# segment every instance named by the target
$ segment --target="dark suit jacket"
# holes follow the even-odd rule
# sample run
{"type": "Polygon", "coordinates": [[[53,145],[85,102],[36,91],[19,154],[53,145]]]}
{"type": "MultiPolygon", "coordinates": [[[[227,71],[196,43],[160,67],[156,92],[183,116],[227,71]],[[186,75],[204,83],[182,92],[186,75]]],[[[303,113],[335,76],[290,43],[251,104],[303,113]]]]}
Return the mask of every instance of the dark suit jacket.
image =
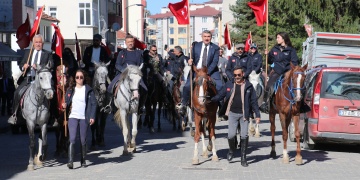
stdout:
{"type": "MultiPolygon", "coordinates": [[[[217,64],[218,64],[219,58],[219,46],[216,45],[212,43],[210,43],[209,46],[210,46],[208,51],[207,62],[208,74],[214,79],[220,79],[220,75],[217,64]]],[[[199,63],[201,55],[201,51],[203,44],[203,42],[196,42],[193,47],[192,50],[192,58],[194,62],[195,66],[196,65],[199,63]]]]}
{"type": "MultiPolygon", "coordinates": [[[[50,63],[50,67],[52,68],[54,64],[52,56],[52,53],[49,52],[43,49],[42,48],[42,52],[40,58],[40,63],[38,63],[42,66],[44,66],[48,64],[49,63],[50,63]]],[[[27,62],[30,51],[28,48],[27,50],[25,50],[24,56],[20,64],[19,65],[20,70],[22,70],[23,65],[27,62]]],[[[32,58],[33,57],[31,56],[28,63],[29,65],[30,67],[31,65],[32,58]]],[[[33,54],[35,50],[33,49],[32,55],[34,55],[33,54]]]]}
{"type": "MultiPolygon", "coordinates": [[[[88,70],[88,68],[92,66],[93,63],[91,61],[93,49],[93,45],[89,46],[85,49],[83,58],[83,62],[85,65],[85,69],[88,70]]],[[[101,50],[100,51],[100,60],[98,61],[106,63],[110,61],[109,57],[104,47],[100,46],[101,50]]]]}

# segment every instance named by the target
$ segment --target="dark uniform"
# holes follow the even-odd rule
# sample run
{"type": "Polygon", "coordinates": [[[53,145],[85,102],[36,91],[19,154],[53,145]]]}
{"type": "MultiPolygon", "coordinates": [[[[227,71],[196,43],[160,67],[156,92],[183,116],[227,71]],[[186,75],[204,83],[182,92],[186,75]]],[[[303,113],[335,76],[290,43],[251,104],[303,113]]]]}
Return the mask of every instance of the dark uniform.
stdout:
{"type": "Polygon", "coordinates": [[[169,91],[172,93],[173,86],[175,81],[180,78],[182,79],[182,81],[184,80],[182,74],[183,74],[183,70],[185,66],[184,61],[189,59],[188,57],[182,54],[179,56],[177,56],[173,53],[170,52],[168,53],[171,58],[167,61],[166,70],[169,71],[171,72],[169,73],[173,76],[171,80],[170,82],[169,80],[169,91]]]}
{"type": "Polygon", "coordinates": [[[232,81],[233,81],[233,70],[235,66],[241,66],[243,69],[244,74],[244,78],[248,78],[248,77],[251,72],[251,67],[252,65],[250,60],[249,62],[248,54],[246,53],[245,52],[240,55],[239,54],[235,52],[230,58],[226,67],[226,74],[229,80],[232,81]]]}
{"type": "MultiPolygon", "coordinates": [[[[84,70],[88,73],[90,77],[93,77],[95,69],[94,63],[92,62],[92,58],[93,50],[94,46],[92,45],[90,46],[89,46],[85,49],[83,59],[83,63],[85,64],[85,68],[84,70]]],[[[110,60],[105,48],[101,46],[99,46],[100,50],[100,54],[99,61],[100,62],[106,63],[110,61],[110,60]]]]}
{"type": "Polygon", "coordinates": [[[262,64],[263,66],[262,60],[263,62],[262,57],[258,52],[257,50],[255,53],[249,53],[248,56],[248,61],[252,62],[251,63],[251,71],[255,71],[257,73],[255,74],[259,74],[261,72],[262,64]]]}

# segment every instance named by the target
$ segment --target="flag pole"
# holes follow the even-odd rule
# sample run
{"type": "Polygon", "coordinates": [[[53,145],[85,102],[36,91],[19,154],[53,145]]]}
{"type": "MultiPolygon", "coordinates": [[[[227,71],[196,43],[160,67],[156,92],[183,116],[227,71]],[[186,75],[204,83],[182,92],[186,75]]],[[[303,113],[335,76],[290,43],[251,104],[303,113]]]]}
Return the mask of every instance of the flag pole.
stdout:
{"type": "Polygon", "coordinates": [[[267,52],[266,57],[266,61],[265,65],[266,64],[265,68],[266,72],[266,80],[268,76],[268,52],[269,54],[268,47],[268,29],[269,21],[268,14],[269,16],[268,11],[268,3],[269,5],[268,1],[270,0],[267,0],[266,3],[267,3],[266,8],[266,50],[267,52]]]}
{"type": "MultiPolygon", "coordinates": [[[[43,10],[45,6],[44,4],[42,7],[42,10],[40,16],[39,22],[36,28],[35,36],[37,34],[39,26],[41,21],[43,10]]],[[[26,64],[28,64],[31,56],[32,56],[32,54],[33,44],[34,46],[33,41],[32,39],[32,45],[31,45],[29,54],[26,64]]],[[[24,76],[26,71],[25,69],[22,75],[23,76],[24,76]]]]}
{"type": "MultiPolygon", "coordinates": [[[[189,45],[188,43],[189,51],[189,57],[190,55],[189,59],[192,59],[192,49],[191,44],[192,44],[191,40],[190,25],[191,21],[190,16],[191,18],[190,13],[190,3],[189,0],[187,5],[188,7],[188,17],[189,21],[188,28],[188,33],[189,45]]],[[[190,99],[190,106],[192,109],[193,105],[193,99],[192,101],[193,96],[192,92],[193,88],[193,73],[192,71],[193,63],[190,67],[190,96],[191,96],[190,99]]]]}
{"type": "MultiPolygon", "coordinates": [[[[63,97],[62,95],[63,98],[62,98],[64,102],[65,96],[65,77],[64,75],[65,71],[65,67],[63,65],[63,59],[62,57],[60,58],[61,62],[61,66],[62,70],[61,68],[62,82],[62,93],[63,97]]],[[[65,107],[64,114],[64,127],[65,137],[67,137],[67,122],[66,109],[65,107]]],[[[62,47],[62,44],[61,45],[62,47]]]]}

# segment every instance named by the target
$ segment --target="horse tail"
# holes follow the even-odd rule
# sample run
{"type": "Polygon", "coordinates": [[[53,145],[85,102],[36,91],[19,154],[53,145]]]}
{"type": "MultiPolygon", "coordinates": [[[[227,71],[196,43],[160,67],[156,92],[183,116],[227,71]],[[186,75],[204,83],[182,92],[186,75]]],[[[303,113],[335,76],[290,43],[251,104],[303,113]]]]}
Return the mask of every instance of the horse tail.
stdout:
{"type": "Polygon", "coordinates": [[[118,109],[114,115],[115,122],[116,122],[121,129],[122,129],[122,124],[121,120],[120,109],[118,109]]]}

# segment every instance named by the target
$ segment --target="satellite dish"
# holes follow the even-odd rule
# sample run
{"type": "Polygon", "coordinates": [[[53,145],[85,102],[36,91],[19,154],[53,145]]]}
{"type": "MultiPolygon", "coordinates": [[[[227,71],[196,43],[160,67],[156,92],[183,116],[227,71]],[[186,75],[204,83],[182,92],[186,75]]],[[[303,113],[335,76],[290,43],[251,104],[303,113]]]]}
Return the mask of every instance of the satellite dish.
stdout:
{"type": "Polygon", "coordinates": [[[120,24],[116,22],[114,24],[113,22],[111,29],[112,27],[112,30],[116,31],[120,30],[120,24]]]}

